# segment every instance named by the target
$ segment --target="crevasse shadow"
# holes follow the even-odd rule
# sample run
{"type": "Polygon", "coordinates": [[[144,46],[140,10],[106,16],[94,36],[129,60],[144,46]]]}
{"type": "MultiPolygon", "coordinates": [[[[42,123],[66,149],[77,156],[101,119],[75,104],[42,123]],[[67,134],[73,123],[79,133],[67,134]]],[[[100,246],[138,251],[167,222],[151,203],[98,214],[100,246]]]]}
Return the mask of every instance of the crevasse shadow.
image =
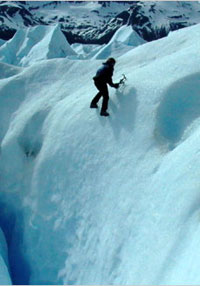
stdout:
{"type": "Polygon", "coordinates": [[[185,130],[192,122],[192,121],[200,116],[200,73],[195,73],[186,77],[182,78],[174,83],[169,87],[167,89],[159,106],[157,110],[155,131],[156,137],[159,141],[165,142],[173,146],[178,143],[182,136],[185,130]]]}
{"type": "Polygon", "coordinates": [[[8,266],[11,278],[14,285],[25,285],[29,284],[30,273],[30,269],[29,264],[24,255],[25,251],[22,249],[24,230],[24,218],[21,211],[17,212],[13,211],[8,205],[0,200],[1,213],[0,220],[0,226],[5,236],[7,244],[8,250],[8,260],[9,264],[8,266]],[[16,221],[19,220],[19,223],[16,221]]]}

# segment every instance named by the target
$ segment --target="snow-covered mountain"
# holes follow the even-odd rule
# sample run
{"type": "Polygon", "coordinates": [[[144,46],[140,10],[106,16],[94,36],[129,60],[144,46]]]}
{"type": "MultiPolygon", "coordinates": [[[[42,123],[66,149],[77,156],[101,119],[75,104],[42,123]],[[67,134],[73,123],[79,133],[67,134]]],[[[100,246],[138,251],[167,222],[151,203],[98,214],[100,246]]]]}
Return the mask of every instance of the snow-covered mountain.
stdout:
{"type": "MultiPolygon", "coordinates": [[[[95,43],[102,44],[109,41],[112,36],[117,29],[128,20],[128,16],[126,16],[124,21],[124,12],[121,17],[120,14],[130,7],[131,3],[105,2],[87,2],[75,1],[71,2],[65,1],[30,1],[22,2],[18,1],[8,2],[2,1],[0,4],[0,24],[2,21],[0,38],[6,39],[20,28],[38,25],[54,25],[60,23],[62,30],[70,43],[74,42],[95,43]]],[[[126,11],[125,14],[130,15],[126,11]]]]}
{"type": "Polygon", "coordinates": [[[135,31],[139,33],[145,40],[149,41],[157,39],[166,36],[169,32],[198,23],[200,23],[200,5],[199,1],[164,1],[146,2],[142,2],[138,1],[131,9],[131,16],[129,22],[132,26],[135,31]]]}
{"type": "Polygon", "coordinates": [[[10,39],[19,28],[28,27],[32,27],[36,25],[54,25],[59,23],[63,32],[67,38],[69,43],[102,44],[108,43],[116,31],[124,24],[129,23],[138,34],[144,39],[148,41],[154,40],[167,35],[171,31],[198,23],[200,23],[200,6],[199,1],[157,1],[153,2],[137,1],[85,1],[29,1],[0,1],[0,38],[6,40],[10,39]]]}
{"type": "Polygon", "coordinates": [[[199,180],[200,162],[199,158],[200,116],[200,57],[198,48],[200,44],[200,24],[169,33],[167,37],[147,43],[128,26],[121,27],[106,45],[101,46],[76,44],[71,46],[64,39],[59,25],[30,27],[25,31],[20,28],[12,39],[2,44],[0,48],[0,211],[0,284],[12,284],[127,285],[200,285],[200,256],[199,199],[200,195],[199,180]],[[111,116],[107,118],[99,116],[99,109],[95,110],[89,108],[91,100],[96,93],[92,78],[104,59],[113,54],[117,60],[113,81],[118,82],[123,72],[127,77],[126,85],[118,90],[110,89],[109,111],[111,116]]]}

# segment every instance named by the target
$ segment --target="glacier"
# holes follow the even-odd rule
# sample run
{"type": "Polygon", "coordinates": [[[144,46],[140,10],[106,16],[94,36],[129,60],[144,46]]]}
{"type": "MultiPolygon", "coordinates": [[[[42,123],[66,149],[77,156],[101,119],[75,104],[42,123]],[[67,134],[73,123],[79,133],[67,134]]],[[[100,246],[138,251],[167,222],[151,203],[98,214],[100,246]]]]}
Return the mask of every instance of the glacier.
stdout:
{"type": "Polygon", "coordinates": [[[70,57],[75,57],[76,53],[71,47],[65,38],[63,34],[60,29],[60,25],[59,24],[55,26],[38,26],[25,29],[19,29],[14,37],[12,38],[0,47],[0,61],[5,63],[12,64],[18,66],[26,66],[35,62],[47,59],[55,58],[59,57],[63,58],[70,57]]]}
{"type": "Polygon", "coordinates": [[[122,56],[120,55],[124,54],[135,47],[136,47],[145,43],[146,41],[141,38],[132,28],[131,26],[122,26],[122,27],[118,29],[108,44],[104,45],[92,58],[95,59],[104,59],[110,56],[115,57],[122,56]]]}
{"type": "Polygon", "coordinates": [[[200,162],[199,158],[200,116],[200,56],[197,48],[200,44],[200,24],[169,33],[165,38],[148,43],[135,41],[135,32],[126,27],[112,38],[111,43],[119,42],[128,48],[120,53],[118,47],[112,44],[112,53],[104,45],[101,59],[95,58],[102,48],[97,46],[87,47],[85,55],[83,46],[75,46],[75,51],[64,42],[58,26],[48,28],[38,27],[28,31],[26,35],[38,34],[39,41],[27,40],[24,30],[19,30],[15,37],[0,47],[1,69],[0,86],[0,203],[1,207],[0,226],[0,284],[22,284],[117,285],[195,285],[200,283],[200,254],[197,249],[200,242],[200,189],[199,178],[200,162]],[[118,90],[110,89],[109,118],[99,117],[99,110],[89,110],[90,101],[97,91],[93,85],[92,78],[103,59],[113,54],[116,55],[117,62],[114,75],[114,82],[119,81],[123,72],[128,79],[123,89],[118,90]]]}

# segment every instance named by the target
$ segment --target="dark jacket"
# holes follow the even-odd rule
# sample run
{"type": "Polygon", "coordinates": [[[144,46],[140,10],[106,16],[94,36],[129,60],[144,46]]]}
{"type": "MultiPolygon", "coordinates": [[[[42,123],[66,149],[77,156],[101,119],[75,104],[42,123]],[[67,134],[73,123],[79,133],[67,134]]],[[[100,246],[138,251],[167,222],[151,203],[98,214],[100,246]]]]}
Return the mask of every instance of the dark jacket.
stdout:
{"type": "Polygon", "coordinates": [[[103,83],[107,83],[112,87],[114,87],[114,85],[112,81],[113,71],[114,73],[114,67],[111,65],[107,63],[103,63],[101,67],[98,69],[96,74],[94,78],[93,77],[94,81],[99,81],[103,83]]]}

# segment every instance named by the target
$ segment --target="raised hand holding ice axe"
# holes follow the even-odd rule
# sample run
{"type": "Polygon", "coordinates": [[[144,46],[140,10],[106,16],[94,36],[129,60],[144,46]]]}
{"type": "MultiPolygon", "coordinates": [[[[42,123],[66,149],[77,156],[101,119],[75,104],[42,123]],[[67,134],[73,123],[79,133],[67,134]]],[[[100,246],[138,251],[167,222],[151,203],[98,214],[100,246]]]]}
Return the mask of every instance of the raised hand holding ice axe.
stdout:
{"type": "Polygon", "coordinates": [[[125,83],[125,82],[127,79],[125,75],[123,74],[122,73],[122,77],[119,82],[119,88],[122,87],[124,87],[125,83]]]}

